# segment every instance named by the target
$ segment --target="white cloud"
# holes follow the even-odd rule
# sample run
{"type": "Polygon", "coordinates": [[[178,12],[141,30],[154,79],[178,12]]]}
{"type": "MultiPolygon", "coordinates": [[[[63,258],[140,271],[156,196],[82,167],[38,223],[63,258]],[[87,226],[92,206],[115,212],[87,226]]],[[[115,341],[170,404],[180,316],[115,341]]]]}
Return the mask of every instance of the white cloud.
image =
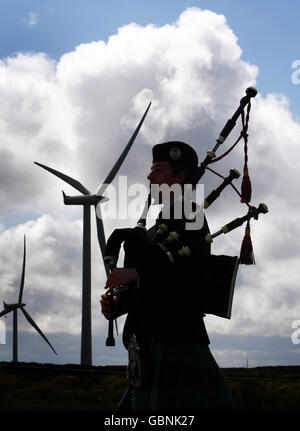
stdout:
{"type": "MultiPolygon", "coordinates": [[[[73,333],[80,332],[80,317],[74,311],[80,304],[81,265],[78,255],[81,251],[80,226],[81,208],[63,206],[61,188],[71,195],[79,193],[33,164],[38,161],[75,177],[93,192],[105,177],[126,143],[151,99],[152,105],[141,131],[119,174],[128,176],[128,183],[145,182],[151,160],[151,146],[157,142],[172,139],[183,140],[195,147],[202,161],[207,150],[213,148],[215,140],[228,118],[232,116],[246,88],[255,84],[259,68],[242,60],[237,38],[229,27],[224,16],[190,7],[181,15],[177,22],[160,27],[131,24],[123,27],[105,43],[101,41],[79,45],[74,51],[67,53],[56,63],[44,54],[20,54],[0,61],[0,96],[5,102],[0,107],[0,171],[1,181],[0,198],[2,213],[0,239],[0,252],[9,262],[1,272],[1,296],[11,295],[19,266],[13,258],[22,249],[20,239],[25,231],[32,246],[29,283],[33,286],[25,292],[42,311],[39,318],[49,331],[59,331],[63,326],[73,333]],[[10,217],[15,220],[16,227],[8,229],[10,217]]],[[[269,94],[265,98],[259,95],[253,100],[249,128],[249,166],[253,189],[253,205],[265,201],[271,211],[252,223],[252,237],[257,266],[252,268],[240,267],[232,319],[227,321],[207,316],[208,329],[219,333],[289,335],[291,321],[298,318],[299,247],[297,243],[299,204],[297,200],[300,126],[292,117],[285,95],[269,94]]],[[[226,222],[248,211],[230,189],[206,212],[212,233],[226,222]]],[[[99,318],[98,299],[105,278],[97,245],[93,245],[94,327],[102,331],[105,323],[99,318]]],[[[217,253],[238,254],[244,228],[214,240],[213,251],[217,253]]],[[[242,170],[243,143],[215,167],[225,176],[232,167],[242,170]]],[[[209,172],[204,179],[207,192],[220,181],[209,172]]],[[[239,121],[223,148],[228,147],[240,131],[239,121]]],[[[116,219],[105,223],[107,235],[120,224],[116,219]]],[[[93,238],[96,243],[96,233],[93,225],[93,238]]]]}
{"type": "Polygon", "coordinates": [[[28,11],[28,15],[26,21],[27,25],[30,27],[36,26],[38,23],[38,16],[36,12],[31,12],[33,11],[29,12],[28,11]]]}

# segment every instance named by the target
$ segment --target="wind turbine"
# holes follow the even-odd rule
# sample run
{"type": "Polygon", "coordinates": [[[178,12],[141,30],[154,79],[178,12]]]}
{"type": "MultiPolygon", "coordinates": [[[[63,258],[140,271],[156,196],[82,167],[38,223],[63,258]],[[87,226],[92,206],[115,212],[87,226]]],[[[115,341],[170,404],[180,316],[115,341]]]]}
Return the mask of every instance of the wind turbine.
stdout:
{"type": "Polygon", "coordinates": [[[56,354],[57,354],[51,344],[43,333],[27,312],[26,313],[25,308],[26,304],[22,303],[22,299],[24,287],[25,274],[26,256],[26,238],[24,234],[24,244],[23,263],[21,279],[19,295],[18,302],[13,304],[8,304],[4,302],[4,310],[0,312],[0,317],[1,317],[13,311],[13,361],[17,363],[18,357],[18,326],[17,313],[18,309],[21,309],[24,315],[28,321],[36,330],[43,338],[48,344],[54,352],[56,354]]]}
{"type": "MultiPolygon", "coordinates": [[[[151,101],[128,143],[103,183],[97,189],[96,194],[92,194],[89,190],[78,181],[60,172],[42,164],[36,162],[34,163],[50,172],[78,190],[83,195],[75,196],[68,196],[63,192],[64,205],[83,205],[83,240],[82,275],[82,320],[81,343],[81,365],[92,365],[91,321],[91,238],[90,215],[90,207],[95,206],[97,232],[98,240],[103,260],[105,253],[105,236],[100,206],[100,204],[97,209],[97,204],[109,200],[102,195],[105,190],[113,180],[131,147],[141,127],[150,107],[151,101]]],[[[104,262],[105,271],[107,276],[109,275],[108,265],[104,262]]]]}

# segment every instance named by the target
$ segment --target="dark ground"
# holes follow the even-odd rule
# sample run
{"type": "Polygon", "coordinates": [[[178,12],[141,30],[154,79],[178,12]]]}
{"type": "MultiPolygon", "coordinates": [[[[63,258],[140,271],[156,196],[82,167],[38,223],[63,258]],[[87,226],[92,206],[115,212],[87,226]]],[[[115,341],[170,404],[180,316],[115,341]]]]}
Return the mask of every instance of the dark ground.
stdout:
{"type": "MultiPolygon", "coordinates": [[[[114,411],[127,384],[126,366],[103,366],[83,367],[79,365],[53,365],[49,364],[0,362],[0,410],[7,412],[55,411],[59,412],[74,411],[114,411]]],[[[233,394],[238,411],[300,411],[300,366],[276,366],[274,367],[242,368],[228,368],[222,370],[233,394]]]]}

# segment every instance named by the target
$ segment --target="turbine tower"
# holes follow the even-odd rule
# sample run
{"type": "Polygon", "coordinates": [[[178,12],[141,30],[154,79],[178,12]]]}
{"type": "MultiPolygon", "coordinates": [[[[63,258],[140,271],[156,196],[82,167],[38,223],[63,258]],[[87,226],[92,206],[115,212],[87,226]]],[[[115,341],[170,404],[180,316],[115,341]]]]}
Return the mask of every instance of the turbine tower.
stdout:
{"type": "Polygon", "coordinates": [[[18,302],[13,304],[8,304],[4,302],[4,310],[0,312],[0,317],[4,316],[12,311],[13,313],[13,361],[17,363],[18,357],[18,326],[17,313],[18,309],[21,309],[28,322],[29,322],[49,345],[55,354],[57,354],[51,344],[31,317],[26,311],[25,308],[26,304],[22,303],[22,299],[24,287],[25,274],[26,256],[26,238],[24,234],[24,244],[23,263],[21,279],[19,295],[18,302]]]}
{"type": "MultiPolygon", "coordinates": [[[[83,243],[82,266],[82,317],[81,340],[81,365],[92,365],[92,348],[91,325],[91,237],[90,214],[90,207],[95,206],[97,232],[98,240],[103,260],[105,255],[105,236],[100,206],[97,207],[98,203],[102,203],[108,199],[102,195],[105,190],[115,177],[134,141],[141,127],[150,107],[151,101],[127,145],[104,181],[97,189],[96,194],[92,194],[89,190],[78,181],[60,172],[42,164],[36,162],[34,163],[53,174],[72,186],[83,194],[78,196],[68,196],[63,192],[64,205],[83,205],[83,243]]],[[[103,261],[107,277],[109,274],[109,270],[107,264],[103,261]]]]}

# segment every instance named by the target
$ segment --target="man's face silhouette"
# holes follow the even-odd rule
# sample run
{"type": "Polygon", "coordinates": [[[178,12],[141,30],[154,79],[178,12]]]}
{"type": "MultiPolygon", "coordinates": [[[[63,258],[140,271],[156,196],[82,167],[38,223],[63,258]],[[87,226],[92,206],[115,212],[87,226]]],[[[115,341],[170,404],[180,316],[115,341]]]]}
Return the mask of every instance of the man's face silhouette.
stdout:
{"type": "MultiPolygon", "coordinates": [[[[164,184],[170,187],[175,184],[180,184],[184,181],[185,175],[184,171],[181,171],[175,175],[168,161],[165,161],[162,162],[156,162],[152,164],[150,173],[148,174],[147,178],[150,182],[149,187],[155,185],[160,186],[164,184]]],[[[162,198],[162,194],[163,193],[159,192],[159,198],[153,196],[158,203],[163,203],[163,200],[166,200],[166,197],[162,198]]],[[[174,200],[174,194],[171,190],[169,197],[168,195],[167,201],[174,200]]]]}
{"type": "Polygon", "coordinates": [[[152,164],[150,173],[148,174],[147,178],[150,182],[150,186],[153,184],[161,185],[166,184],[170,186],[173,184],[177,183],[181,184],[183,182],[185,175],[183,170],[176,174],[174,174],[170,164],[166,161],[163,162],[156,162],[152,164]]]}

